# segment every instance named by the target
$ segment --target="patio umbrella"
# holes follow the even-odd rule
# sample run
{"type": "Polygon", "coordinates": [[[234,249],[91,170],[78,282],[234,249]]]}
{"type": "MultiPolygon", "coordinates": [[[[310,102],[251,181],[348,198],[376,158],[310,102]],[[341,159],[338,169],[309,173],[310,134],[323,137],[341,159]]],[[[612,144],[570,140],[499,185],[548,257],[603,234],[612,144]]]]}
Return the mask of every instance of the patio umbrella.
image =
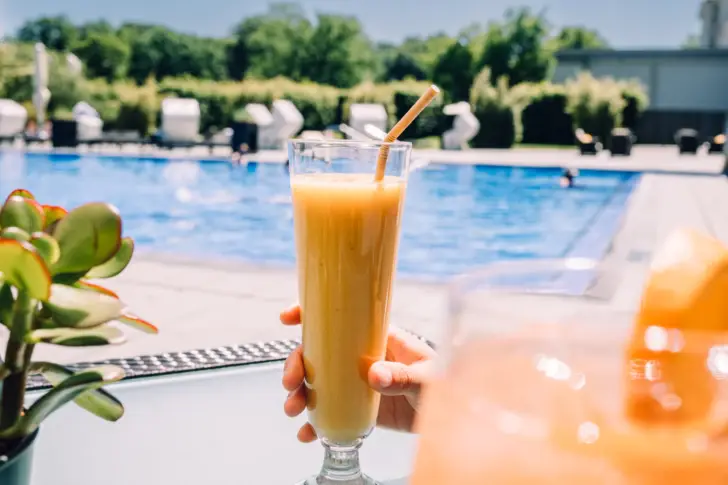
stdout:
{"type": "Polygon", "coordinates": [[[83,69],[83,65],[81,60],[77,56],[72,53],[68,53],[66,56],[67,67],[72,74],[76,76],[81,76],[83,69]]]}
{"type": "Polygon", "coordinates": [[[48,60],[45,46],[41,43],[35,43],[34,76],[34,82],[33,103],[36,110],[37,125],[38,135],[44,134],[43,128],[45,121],[46,109],[50,100],[51,94],[48,88],[48,60]]]}

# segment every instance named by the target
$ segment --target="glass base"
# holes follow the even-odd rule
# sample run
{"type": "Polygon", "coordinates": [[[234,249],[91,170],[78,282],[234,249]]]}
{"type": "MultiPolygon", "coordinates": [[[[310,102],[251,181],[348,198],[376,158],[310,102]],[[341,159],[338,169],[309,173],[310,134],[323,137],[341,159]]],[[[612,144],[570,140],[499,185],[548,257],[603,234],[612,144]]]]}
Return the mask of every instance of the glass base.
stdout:
{"type": "Polygon", "coordinates": [[[295,485],[384,485],[380,482],[378,482],[365,475],[360,475],[358,478],[339,480],[318,476],[314,476],[307,480],[298,483],[295,485]]]}
{"type": "Polygon", "coordinates": [[[302,482],[300,482],[296,485],[383,485],[362,473],[359,461],[359,449],[362,444],[362,438],[358,439],[350,443],[337,443],[331,442],[325,438],[321,438],[321,443],[325,450],[324,462],[321,470],[319,474],[302,482]]]}

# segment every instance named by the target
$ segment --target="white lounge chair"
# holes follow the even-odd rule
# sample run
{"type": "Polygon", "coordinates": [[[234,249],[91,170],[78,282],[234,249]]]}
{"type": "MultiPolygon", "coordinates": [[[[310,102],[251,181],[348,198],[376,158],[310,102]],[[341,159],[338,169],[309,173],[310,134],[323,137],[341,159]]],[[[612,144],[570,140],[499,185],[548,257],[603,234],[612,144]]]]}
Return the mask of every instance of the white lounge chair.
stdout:
{"type": "Polygon", "coordinates": [[[74,107],[72,111],[72,115],[77,125],[77,141],[82,142],[92,140],[98,140],[102,138],[103,122],[97,110],[85,102],[79,102],[74,107]]]}
{"type": "Polygon", "coordinates": [[[358,132],[362,133],[366,133],[366,125],[372,125],[379,130],[386,132],[388,123],[388,117],[384,106],[380,104],[361,104],[355,103],[350,106],[349,126],[358,132]]]}
{"type": "Polygon", "coordinates": [[[258,149],[270,149],[277,148],[277,138],[273,115],[264,104],[252,103],[245,106],[245,110],[254,124],[258,125],[258,149]]]}
{"type": "Polygon", "coordinates": [[[467,143],[476,136],[480,128],[480,124],[477,118],[473,115],[469,103],[465,102],[461,102],[444,106],[443,111],[444,115],[454,116],[453,127],[444,133],[442,138],[443,144],[443,149],[450,150],[459,150],[467,147],[467,143]]]}
{"type": "Polygon", "coordinates": [[[291,101],[282,99],[280,100],[275,100],[272,105],[273,126],[272,128],[275,132],[275,136],[277,139],[278,148],[285,148],[286,140],[293,137],[301,131],[304,123],[304,119],[301,113],[291,101]]]}
{"type": "Polygon", "coordinates": [[[200,107],[199,103],[196,99],[186,98],[167,98],[162,101],[161,108],[161,138],[164,143],[194,143],[200,141],[200,107]]]}
{"type": "Polygon", "coordinates": [[[21,104],[9,99],[0,99],[0,139],[10,139],[22,134],[25,128],[28,116],[27,111],[21,104]]]}

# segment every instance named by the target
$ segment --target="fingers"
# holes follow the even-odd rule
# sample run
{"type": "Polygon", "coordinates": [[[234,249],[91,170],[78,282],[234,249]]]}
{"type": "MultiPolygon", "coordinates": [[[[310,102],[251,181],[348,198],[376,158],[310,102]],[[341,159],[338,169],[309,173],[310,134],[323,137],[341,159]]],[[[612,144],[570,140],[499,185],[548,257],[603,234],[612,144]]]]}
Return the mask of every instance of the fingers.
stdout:
{"type": "Polygon", "coordinates": [[[419,396],[421,389],[431,377],[432,371],[431,362],[418,362],[411,365],[407,365],[398,362],[380,361],[372,365],[368,375],[368,379],[370,387],[384,395],[394,396],[399,395],[404,395],[414,397],[419,396]]]}
{"type": "Polygon", "coordinates": [[[303,384],[296,389],[290,392],[284,404],[284,411],[287,416],[292,417],[298,416],[300,414],[306,409],[306,390],[303,384]]]}
{"type": "Polygon", "coordinates": [[[391,326],[389,331],[387,343],[387,360],[391,360],[408,364],[412,364],[419,361],[432,359],[436,357],[436,352],[425,342],[419,338],[408,332],[395,326],[391,326]]]}
{"type": "Polygon", "coordinates": [[[297,325],[301,323],[301,311],[300,306],[296,304],[285,310],[281,312],[280,317],[280,321],[285,325],[297,325]]]}
{"type": "Polygon", "coordinates": [[[305,373],[302,354],[302,347],[300,346],[293,351],[289,355],[285,361],[282,382],[284,388],[288,391],[295,391],[303,382],[305,373]]]}
{"type": "Polygon", "coordinates": [[[313,427],[310,423],[307,423],[301,427],[297,435],[298,440],[304,443],[309,443],[317,440],[318,438],[316,433],[313,427]]]}

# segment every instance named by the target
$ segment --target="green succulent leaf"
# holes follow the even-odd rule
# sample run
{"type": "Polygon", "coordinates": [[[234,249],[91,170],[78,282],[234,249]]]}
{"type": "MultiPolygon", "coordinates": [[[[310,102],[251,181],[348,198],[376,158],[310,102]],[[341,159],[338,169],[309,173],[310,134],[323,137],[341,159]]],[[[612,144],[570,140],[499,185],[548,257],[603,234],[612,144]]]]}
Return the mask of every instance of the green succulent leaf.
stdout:
{"type": "Polygon", "coordinates": [[[31,332],[27,339],[27,343],[46,343],[64,346],[93,346],[116,345],[123,343],[126,340],[122,331],[115,327],[105,325],[92,328],[79,329],[67,328],[45,328],[37,329],[31,332]]]}
{"type": "Polygon", "coordinates": [[[78,272],[74,273],[66,273],[53,275],[52,279],[53,283],[61,284],[66,285],[74,285],[85,276],[86,272],[78,272]]]}
{"type": "Polygon", "coordinates": [[[12,226],[10,227],[6,227],[0,231],[0,239],[9,239],[13,240],[26,242],[30,240],[31,236],[24,230],[17,227],[12,226]]]}
{"type": "Polygon", "coordinates": [[[43,232],[35,232],[30,237],[30,243],[37,251],[46,262],[49,265],[56,263],[60,257],[60,248],[56,240],[51,236],[43,232]]]}
{"type": "Polygon", "coordinates": [[[113,257],[104,263],[91,269],[86,276],[88,278],[111,278],[121,273],[127,266],[131,260],[134,249],[134,242],[129,236],[122,239],[119,249],[114,255],[113,257]]]}
{"type": "Polygon", "coordinates": [[[50,295],[51,279],[48,269],[37,251],[29,243],[12,240],[0,240],[0,275],[5,282],[27,292],[30,297],[37,300],[46,301],[50,295]]]}
{"type": "Polygon", "coordinates": [[[106,384],[120,380],[125,376],[122,369],[116,366],[105,365],[80,371],[65,379],[44,395],[30,407],[19,423],[20,430],[23,435],[27,435],[35,431],[44,420],[63,405],[78,398],[86,392],[96,390],[106,384]]]}
{"type": "MultiPolygon", "coordinates": [[[[102,389],[95,389],[84,392],[74,399],[75,403],[84,409],[99,417],[108,421],[116,421],[122,417],[124,413],[124,408],[121,402],[112,395],[102,389]]],[[[66,379],[74,375],[74,372],[60,365],[48,362],[34,362],[31,366],[31,371],[40,372],[46,379],[49,383],[55,387],[60,385],[66,379]]]]}
{"type": "Polygon", "coordinates": [[[52,234],[58,242],[61,252],[60,258],[52,267],[53,274],[87,272],[92,268],[100,265],[111,259],[119,249],[121,242],[122,222],[118,211],[114,206],[103,203],[91,203],[79,207],[70,212],[58,222],[52,234]]]}
{"type": "Polygon", "coordinates": [[[57,222],[68,214],[68,211],[62,207],[49,205],[42,205],[43,210],[45,215],[45,221],[44,230],[55,228],[57,222]]]}
{"type": "Polygon", "coordinates": [[[15,189],[9,194],[8,198],[15,196],[19,196],[30,200],[36,200],[33,194],[29,191],[25,189],[15,189]]]}
{"type": "Polygon", "coordinates": [[[86,281],[80,280],[73,284],[73,287],[92,291],[107,295],[116,299],[119,299],[119,297],[116,293],[109,289],[99,285],[91,283],[86,281]]]}
{"type": "Polygon", "coordinates": [[[41,230],[43,229],[45,216],[42,208],[35,200],[26,198],[19,195],[13,195],[7,199],[4,205],[0,211],[0,226],[4,228],[13,227],[17,227],[29,233],[41,230]]]}
{"type": "Polygon", "coordinates": [[[125,313],[116,319],[116,320],[135,329],[146,333],[153,334],[158,334],[159,332],[158,328],[152,324],[145,320],[137,316],[127,312],[123,312],[125,313]]]}
{"type": "Polygon", "coordinates": [[[12,310],[14,302],[14,299],[10,285],[1,281],[0,282],[0,322],[9,328],[12,320],[12,310]]]}
{"type": "Polygon", "coordinates": [[[57,284],[52,284],[50,298],[43,305],[49,312],[54,322],[63,327],[82,328],[91,328],[113,320],[122,315],[125,305],[118,298],[99,291],[57,284]]]}

